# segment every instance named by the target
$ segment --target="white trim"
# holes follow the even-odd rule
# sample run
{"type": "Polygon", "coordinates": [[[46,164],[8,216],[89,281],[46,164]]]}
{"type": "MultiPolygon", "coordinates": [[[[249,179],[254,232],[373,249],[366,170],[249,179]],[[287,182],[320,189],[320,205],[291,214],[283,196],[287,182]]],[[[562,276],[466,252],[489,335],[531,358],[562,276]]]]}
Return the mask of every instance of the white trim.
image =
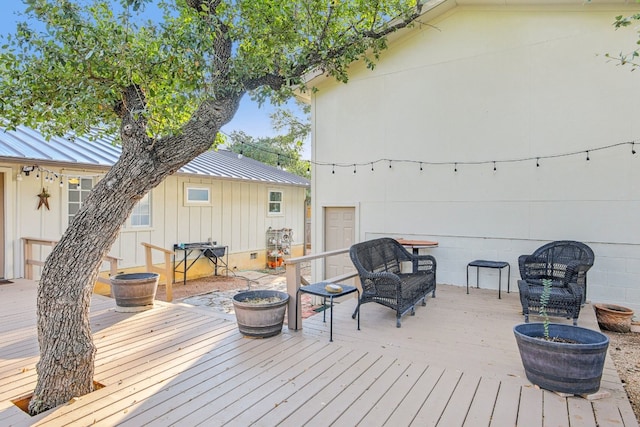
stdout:
{"type": "Polygon", "coordinates": [[[285,195],[283,189],[273,188],[267,188],[267,216],[272,217],[277,217],[285,215],[285,195]],[[280,209],[278,212],[271,212],[270,207],[271,203],[279,203],[280,209]],[[279,201],[271,201],[271,193],[280,193],[281,196],[279,201]]]}
{"type": "Polygon", "coordinates": [[[211,185],[191,183],[189,182],[183,182],[183,202],[184,206],[212,206],[212,194],[211,185]],[[205,196],[206,191],[206,199],[190,199],[190,190],[193,190],[201,196],[205,196]]]}

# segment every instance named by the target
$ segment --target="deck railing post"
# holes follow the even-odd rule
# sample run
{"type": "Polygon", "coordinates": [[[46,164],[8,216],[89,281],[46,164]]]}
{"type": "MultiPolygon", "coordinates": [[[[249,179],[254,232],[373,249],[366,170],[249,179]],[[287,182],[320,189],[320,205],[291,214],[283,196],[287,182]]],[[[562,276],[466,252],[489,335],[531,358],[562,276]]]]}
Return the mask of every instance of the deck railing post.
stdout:
{"type": "Polygon", "coordinates": [[[287,292],[289,294],[288,315],[288,328],[291,330],[295,330],[297,325],[300,330],[302,327],[302,316],[301,309],[296,309],[299,304],[297,300],[297,291],[301,282],[301,270],[300,263],[293,260],[285,260],[287,292]],[[296,317],[296,311],[298,316],[296,317]]]}

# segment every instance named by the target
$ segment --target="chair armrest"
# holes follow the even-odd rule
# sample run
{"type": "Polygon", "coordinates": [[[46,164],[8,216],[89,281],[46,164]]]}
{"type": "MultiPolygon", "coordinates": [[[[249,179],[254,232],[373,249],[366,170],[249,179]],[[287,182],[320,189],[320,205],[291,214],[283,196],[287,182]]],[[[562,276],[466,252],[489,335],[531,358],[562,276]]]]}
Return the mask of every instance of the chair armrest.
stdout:
{"type": "Polygon", "coordinates": [[[572,282],[568,283],[567,287],[571,293],[577,296],[579,301],[582,301],[583,297],[583,291],[581,286],[576,283],[572,282]]]}
{"type": "Polygon", "coordinates": [[[591,268],[591,264],[585,264],[581,261],[570,261],[567,266],[565,277],[565,283],[578,283],[578,276],[580,272],[586,273],[591,268]]]}
{"type": "Polygon", "coordinates": [[[435,272],[437,264],[435,258],[431,255],[415,255],[411,254],[410,259],[412,263],[412,273],[422,273],[431,271],[435,272]],[[421,263],[421,261],[429,261],[429,263],[421,263]]]}
{"type": "Polygon", "coordinates": [[[521,297],[528,298],[529,292],[529,283],[524,280],[518,280],[518,285],[520,296],[521,297]]]}

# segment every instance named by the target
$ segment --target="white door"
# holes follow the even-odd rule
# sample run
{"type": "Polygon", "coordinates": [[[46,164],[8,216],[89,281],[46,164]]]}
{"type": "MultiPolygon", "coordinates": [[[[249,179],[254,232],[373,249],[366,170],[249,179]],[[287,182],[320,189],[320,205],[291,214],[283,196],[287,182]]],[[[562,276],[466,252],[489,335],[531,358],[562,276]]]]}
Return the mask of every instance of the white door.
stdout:
{"type": "MultiPolygon", "coordinates": [[[[325,246],[324,250],[327,251],[349,248],[354,242],[355,236],[355,208],[351,207],[325,207],[324,212],[325,235],[324,238],[325,246]]],[[[355,271],[348,253],[342,255],[329,257],[325,261],[325,278],[329,278],[355,271]]]]}

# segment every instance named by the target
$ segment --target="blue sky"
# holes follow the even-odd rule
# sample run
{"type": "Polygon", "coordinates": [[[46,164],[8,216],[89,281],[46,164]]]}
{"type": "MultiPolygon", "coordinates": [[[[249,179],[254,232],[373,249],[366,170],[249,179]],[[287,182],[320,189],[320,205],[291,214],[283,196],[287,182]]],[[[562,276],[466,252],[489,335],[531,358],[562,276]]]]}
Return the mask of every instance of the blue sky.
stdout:
{"type": "MultiPolygon", "coordinates": [[[[261,106],[254,102],[246,95],[242,101],[239,111],[231,122],[223,127],[223,132],[228,133],[235,131],[242,131],[253,137],[265,137],[277,135],[272,127],[269,115],[274,111],[274,107],[268,103],[261,106]]],[[[0,15],[0,32],[3,36],[14,32],[16,22],[22,20],[16,13],[24,11],[26,7],[21,0],[1,0],[3,12],[0,15]]],[[[294,102],[292,100],[287,107],[295,112],[299,111],[294,102]]],[[[310,158],[308,143],[303,153],[303,158],[310,158]]]]}

